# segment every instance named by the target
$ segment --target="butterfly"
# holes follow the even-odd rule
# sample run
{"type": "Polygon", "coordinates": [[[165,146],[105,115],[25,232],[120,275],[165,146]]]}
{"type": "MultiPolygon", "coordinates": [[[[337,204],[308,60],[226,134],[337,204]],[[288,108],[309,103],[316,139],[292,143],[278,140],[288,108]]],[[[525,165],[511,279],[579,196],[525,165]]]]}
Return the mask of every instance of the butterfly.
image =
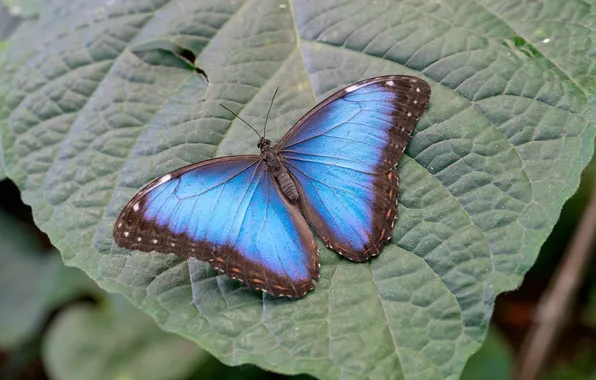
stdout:
{"type": "Polygon", "coordinates": [[[327,246],[352,261],[361,262],[381,253],[383,246],[391,237],[398,210],[398,174],[395,168],[400,159],[418,119],[428,104],[431,91],[428,83],[416,77],[396,75],[370,78],[351,85],[328,97],[303,116],[275,146],[263,134],[257,143],[261,155],[242,155],[214,158],[177,169],[150,182],[127,203],[115,223],[113,234],[116,243],[126,249],[176,254],[183,258],[195,258],[209,262],[212,267],[252,288],[264,291],[274,296],[301,297],[311,290],[320,273],[319,253],[310,225],[327,246]]]}

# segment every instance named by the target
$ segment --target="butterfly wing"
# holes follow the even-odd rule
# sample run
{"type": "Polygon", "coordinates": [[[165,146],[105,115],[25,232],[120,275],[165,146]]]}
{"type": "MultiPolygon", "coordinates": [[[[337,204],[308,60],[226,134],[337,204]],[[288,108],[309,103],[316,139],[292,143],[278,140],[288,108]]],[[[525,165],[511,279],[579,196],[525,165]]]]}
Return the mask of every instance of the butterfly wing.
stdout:
{"type": "Polygon", "coordinates": [[[429,102],[430,88],[426,82],[418,78],[407,76],[384,76],[361,81],[334,94],[319,104],[298,121],[279,143],[278,147],[288,169],[299,185],[301,209],[306,218],[326,244],[351,260],[363,261],[381,252],[383,243],[391,238],[393,225],[397,217],[398,174],[394,167],[399,161],[417,121],[429,102]]]}
{"type": "Polygon", "coordinates": [[[120,247],[135,250],[173,253],[184,258],[192,257],[207,261],[215,268],[255,289],[260,289],[277,296],[301,297],[314,286],[312,279],[319,278],[318,251],[311,231],[297,206],[290,203],[281,195],[279,187],[266,168],[259,156],[232,156],[209,160],[181,168],[151,182],[131,199],[121,213],[114,226],[114,239],[120,247]]]}

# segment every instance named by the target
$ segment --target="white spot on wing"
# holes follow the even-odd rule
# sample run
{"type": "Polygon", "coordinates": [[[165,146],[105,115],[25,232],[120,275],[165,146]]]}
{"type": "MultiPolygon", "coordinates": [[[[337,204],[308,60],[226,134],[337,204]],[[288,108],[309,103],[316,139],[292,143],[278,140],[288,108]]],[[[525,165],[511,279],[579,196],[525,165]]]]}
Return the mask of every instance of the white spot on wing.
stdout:
{"type": "Polygon", "coordinates": [[[389,86],[394,86],[394,81],[388,81],[385,83],[389,86]]]}
{"type": "Polygon", "coordinates": [[[146,188],[146,192],[148,192],[154,189],[164,183],[168,181],[172,178],[172,175],[170,174],[166,174],[159,179],[151,186],[147,189],[146,188]]]}
{"type": "Polygon", "coordinates": [[[156,239],[154,239],[152,240],[153,244],[157,244],[158,242],[158,240],[156,239]]]}
{"type": "Polygon", "coordinates": [[[141,237],[138,237],[137,240],[138,241],[140,242],[142,239],[141,237]]]}
{"type": "Polygon", "coordinates": [[[359,88],[359,86],[357,85],[352,85],[348,87],[344,90],[348,93],[349,93],[359,88]]]}
{"type": "Polygon", "coordinates": [[[416,92],[420,92],[420,88],[416,88],[416,92]]]}
{"type": "Polygon", "coordinates": [[[140,206],[138,201],[137,203],[133,205],[133,211],[135,211],[135,212],[139,210],[140,206]]]}
{"type": "Polygon", "coordinates": [[[125,237],[128,237],[129,236],[129,232],[127,231],[125,231],[124,234],[125,237]]]}
{"type": "Polygon", "coordinates": [[[121,228],[122,224],[121,221],[118,225],[118,228],[121,228]]]}

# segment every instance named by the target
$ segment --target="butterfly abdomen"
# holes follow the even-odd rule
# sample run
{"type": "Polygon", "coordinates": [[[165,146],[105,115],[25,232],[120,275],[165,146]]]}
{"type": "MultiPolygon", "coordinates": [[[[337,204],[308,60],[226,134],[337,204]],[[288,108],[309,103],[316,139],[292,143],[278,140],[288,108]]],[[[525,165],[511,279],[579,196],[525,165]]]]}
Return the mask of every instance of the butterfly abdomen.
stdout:
{"type": "Polygon", "coordinates": [[[282,192],[285,197],[292,201],[296,201],[299,197],[296,186],[288,171],[281,161],[279,154],[268,147],[264,147],[261,155],[273,176],[277,181],[282,192]]]}
{"type": "Polygon", "coordinates": [[[286,170],[280,172],[278,176],[276,177],[277,179],[283,194],[289,199],[293,201],[297,200],[299,198],[297,189],[295,184],[292,179],[286,170]]]}

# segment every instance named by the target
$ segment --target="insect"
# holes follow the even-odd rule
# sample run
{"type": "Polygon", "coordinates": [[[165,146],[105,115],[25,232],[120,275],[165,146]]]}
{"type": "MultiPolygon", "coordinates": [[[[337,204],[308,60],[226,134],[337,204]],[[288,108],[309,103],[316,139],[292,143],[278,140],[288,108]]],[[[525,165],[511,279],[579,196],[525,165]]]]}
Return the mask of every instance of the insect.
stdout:
{"type": "Polygon", "coordinates": [[[263,134],[258,141],[260,155],[240,155],[210,159],[175,170],[150,182],[127,203],[114,225],[114,239],[119,246],[133,250],[173,253],[184,258],[192,257],[209,262],[212,267],[249,286],[275,296],[302,297],[312,288],[320,272],[319,253],[309,223],[326,246],[353,261],[361,262],[380,254],[386,241],[390,240],[398,209],[398,175],[395,166],[399,161],[417,121],[429,102],[430,88],[426,82],[416,77],[395,75],[371,78],[351,85],[335,93],[317,105],[299,120],[275,146],[263,134]]]}

